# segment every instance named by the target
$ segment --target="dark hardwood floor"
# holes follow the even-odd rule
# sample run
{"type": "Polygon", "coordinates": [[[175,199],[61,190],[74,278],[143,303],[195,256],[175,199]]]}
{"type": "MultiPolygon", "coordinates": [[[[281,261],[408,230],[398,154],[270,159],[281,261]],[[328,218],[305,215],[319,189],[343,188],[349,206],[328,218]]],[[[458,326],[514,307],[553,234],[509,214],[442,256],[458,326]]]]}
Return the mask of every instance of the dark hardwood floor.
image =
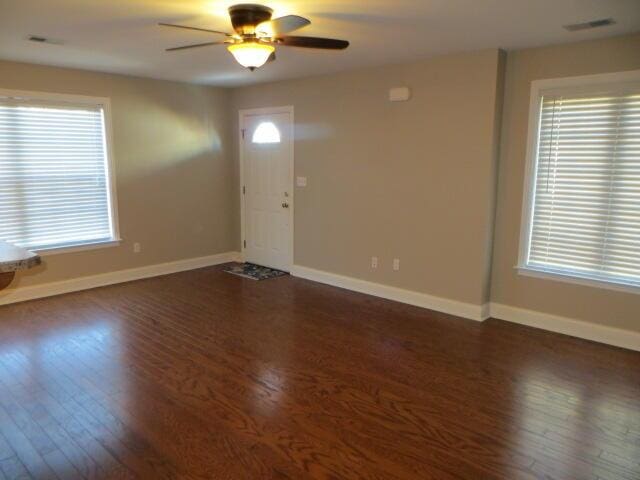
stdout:
{"type": "Polygon", "coordinates": [[[640,354],[494,320],[477,323],[289,277],[256,282],[229,275],[214,267],[0,308],[0,479],[133,479],[489,479],[640,479],[640,354]]]}

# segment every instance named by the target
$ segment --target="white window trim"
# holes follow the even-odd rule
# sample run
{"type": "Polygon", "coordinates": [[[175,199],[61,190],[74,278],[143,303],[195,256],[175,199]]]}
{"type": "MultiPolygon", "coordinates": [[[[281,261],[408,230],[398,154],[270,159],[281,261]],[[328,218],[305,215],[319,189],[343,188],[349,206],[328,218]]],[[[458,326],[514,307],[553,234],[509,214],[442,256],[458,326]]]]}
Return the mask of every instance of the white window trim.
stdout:
{"type": "Polygon", "coordinates": [[[42,249],[36,249],[31,251],[38,253],[40,256],[45,257],[54,255],[78,252],[119,246],[123,240],[119,238],[113,240],[69,245],[62,247],[58,247],[42,249]]]}
{"type": "Polygon", "coordinates": [[[572,93],[579,92],[581,88],[587,89],[600,85],[640,81],[640,69],[631,71],[540,80],[532,81],[530,98],[527,147],[523,189],[524,195],[522,207],[521,224],[517,270],[522,275],[594,287],[634,293],[640,293],[640,285],[612,279],[603,279],[587,274],[562,270],[558,271],[551,269],[539,268],[527,265],[528,253],[533,222],[533,212],[534,192],[536,181],[536,165],[539,130],[539,124],[543,94],[558,93],[565,89],[572,93]]]}
{"type": "Polygon", "coordinates": [[[0,89],[0,97],[5,97],[21,99],[40,100],[44,102],[66,103],[77,106],[88,105],[102,107],[105,133],[104,148],[106,159],[106,176],[109,211],[112,233],[112,240],[102,241],[45,249],[33,250],[44,256],[118,246],[122,240],[120,236],[117,201],[115,161],[113,151],[113,139],[111,115],[111,103],[110,98],[45,92],[4,89],[0,89]]]}

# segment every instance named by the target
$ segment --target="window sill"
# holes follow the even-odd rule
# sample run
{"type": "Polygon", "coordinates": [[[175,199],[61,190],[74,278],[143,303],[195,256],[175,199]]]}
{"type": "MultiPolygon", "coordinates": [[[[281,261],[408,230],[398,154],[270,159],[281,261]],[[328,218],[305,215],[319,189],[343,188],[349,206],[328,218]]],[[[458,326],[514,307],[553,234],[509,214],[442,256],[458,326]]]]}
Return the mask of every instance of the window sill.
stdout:
{"type": "Polygon", "coordinates": [[[606,280],[590,276],[572,272],[553,270],[520,265],[515,267],[520,275],[563,282],[597,288],[606,289],[638,294],[640,293],[640,284],[625,283],[622,281],[610,280],[606,280]]]}
{"type": "Polygon", "coordinates": [[[39,249],[33,251],[43,257],[55,255],[84,251],[107,248],[119,246],[123,240],[119,239],[112,239],[114,240],[103,241],[92,243],[74,245],[70,245],[62,247],[39,249]]]}

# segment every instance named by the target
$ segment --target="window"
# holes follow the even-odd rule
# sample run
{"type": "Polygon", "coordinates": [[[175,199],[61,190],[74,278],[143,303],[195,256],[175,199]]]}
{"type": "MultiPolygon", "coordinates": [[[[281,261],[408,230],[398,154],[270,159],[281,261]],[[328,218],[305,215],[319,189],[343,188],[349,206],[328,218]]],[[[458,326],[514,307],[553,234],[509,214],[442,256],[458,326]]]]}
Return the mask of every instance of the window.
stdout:
{"type": "Polygon", "coordinates": [[[640,288],[640,72],[629,73],[535,82],[532,89],[532,110],[525,206],[519,268],[524,273],[530,272],[577,279],[582,283],[640,288]]]}
{"type": "Polygon", "coordinates": [[[108,156],[107,133],[108,99],[93,99],[82,97],[0,91],[0,239],[34,250],[51,250],[116,242],[118,238],[108,156]]]}
{"type": "Polygon", "coordinates": [[[252,137],[252,142],[260,144],[271,143],[281,143],[281,138],[280,133],[276,126],[271,122],[263,122],[258,125],[252,137]]]}

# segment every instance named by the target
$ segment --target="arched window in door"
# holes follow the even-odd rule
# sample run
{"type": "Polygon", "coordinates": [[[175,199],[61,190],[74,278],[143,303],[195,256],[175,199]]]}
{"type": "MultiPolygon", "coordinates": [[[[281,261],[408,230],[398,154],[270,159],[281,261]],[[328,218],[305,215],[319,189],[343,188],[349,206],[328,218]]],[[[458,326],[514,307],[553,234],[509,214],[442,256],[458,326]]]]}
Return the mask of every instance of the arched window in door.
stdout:
{"type": "Polygon", "coordinates": [[[275,124],[271,122],[261,122],[258,126],[254,132],[252,138],[252,142],[259,144],[280,143],[281,139],[281,136],[279,131],[275,124]]]}

